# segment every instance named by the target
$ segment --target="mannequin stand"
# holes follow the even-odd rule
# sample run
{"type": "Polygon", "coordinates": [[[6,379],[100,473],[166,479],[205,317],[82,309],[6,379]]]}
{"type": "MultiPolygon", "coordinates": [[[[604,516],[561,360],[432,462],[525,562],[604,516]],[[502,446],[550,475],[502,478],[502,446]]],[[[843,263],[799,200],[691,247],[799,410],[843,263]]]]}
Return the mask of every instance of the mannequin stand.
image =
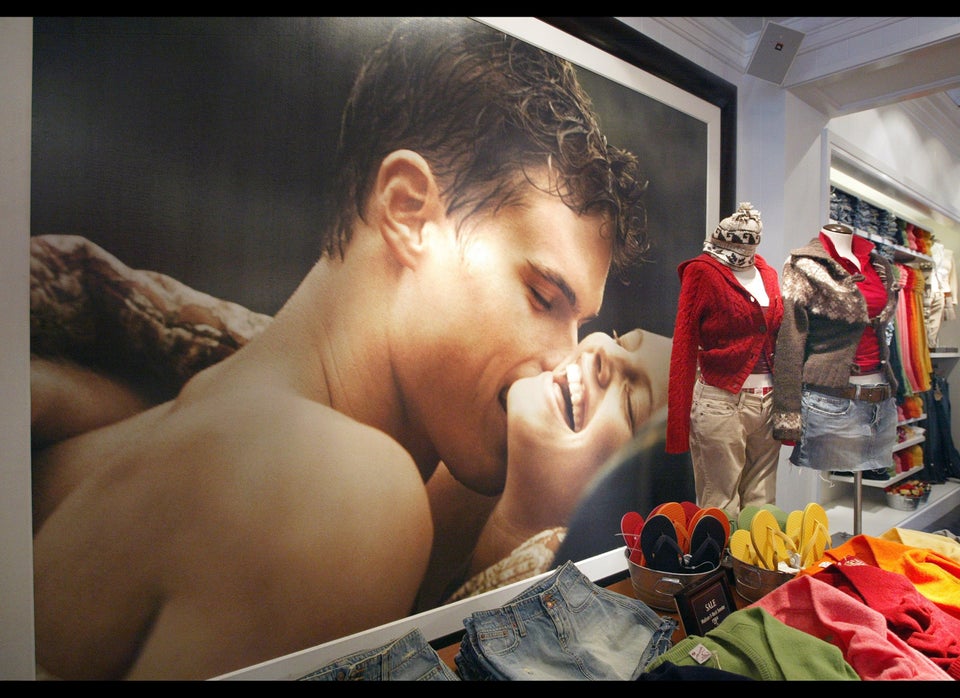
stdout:
{"type": "Polygon", "coordinates": [[[862,471],[855,471],[854,476],[854,491],[853,514],[854,519],[853,526],[853,536],[861,535],[862,523],[862,471]]]}

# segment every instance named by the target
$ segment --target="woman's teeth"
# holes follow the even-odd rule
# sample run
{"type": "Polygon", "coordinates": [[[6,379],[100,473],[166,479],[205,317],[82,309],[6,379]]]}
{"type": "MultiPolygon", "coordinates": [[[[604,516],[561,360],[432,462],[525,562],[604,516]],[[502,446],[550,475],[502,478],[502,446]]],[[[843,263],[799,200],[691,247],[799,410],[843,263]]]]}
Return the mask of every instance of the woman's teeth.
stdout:
{"type": "Polygon", "coordinates": [[[582,374],[578,364],[571,364],[566,367],[566,373],[570,403],[572,424],[574,432],[578,432],[583,427],[583,393],[582,374]]]}

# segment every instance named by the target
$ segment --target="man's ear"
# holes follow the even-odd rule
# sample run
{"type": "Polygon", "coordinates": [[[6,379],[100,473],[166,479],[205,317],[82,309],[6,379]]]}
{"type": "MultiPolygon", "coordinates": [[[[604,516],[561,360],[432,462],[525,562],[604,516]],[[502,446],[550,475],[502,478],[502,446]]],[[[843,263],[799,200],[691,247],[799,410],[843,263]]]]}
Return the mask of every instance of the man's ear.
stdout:
{"type": "Polygon", "coordinates": [[[387,245],[400,263],[411,268],[415,267],[427,241],[424,234],[426,223],[438,220],[443,215],[437,183],[427,161],[416,152],[408,150],[396,150],[385,157],[380,166],[373,194],[373,221],[387,245]]]}

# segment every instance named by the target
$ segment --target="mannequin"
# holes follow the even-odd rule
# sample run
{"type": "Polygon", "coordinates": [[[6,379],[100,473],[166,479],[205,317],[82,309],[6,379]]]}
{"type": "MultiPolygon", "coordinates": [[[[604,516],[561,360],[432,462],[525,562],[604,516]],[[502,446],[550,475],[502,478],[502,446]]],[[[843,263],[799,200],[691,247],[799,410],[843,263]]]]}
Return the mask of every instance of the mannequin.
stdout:
{"type": "Polygon", "coordinates": [[[780,443],[772,435],[773,352],[783,309],[777,272],[757,252],[762,232],[761,214],[746,201],[729,217],[721,221],[699,255],[678,265],[681,287],[671,356],[668,404],[667,454],[691,452],[697,506],[718,507],[734,518],[745,505],[775,504],[780,443]]]}
{"type": "MultiPolygon", "coordinates": [[[[897,435],[896,393],[899,381],[890,365],[890,340],[899,290],[893,265],[875,249],[874,243],[841,224],[828,224],[806,246],[792,250],[781,275],[785,318],[776,345],[778,368],[774,375],[774,437],[795,443],[789,459],[793,465],[821,470],[853,472],[859,477],[867,473],[881,480],[890,466],[897,435]]],[[[859,516],[854,533],[859,533],[859,516]]]]}
{"type": "Polygon", "coordinates": [[[853,252],[852,248],[853,240],[853,230],[845,225],[837,223],[832,223],[824,226],[821,231],[825,235],[832,241],[835,249],[839,256],[848,260],[860,269],[860,261],[853,252]]]}
{"type": "Polygon", "coordinates": [[[734,275],[742,286],[753,295],[762,307],[769,306],[769,298],[763,283],[762,277],[754,265],[746,269],[731,269],[734,275]]]}

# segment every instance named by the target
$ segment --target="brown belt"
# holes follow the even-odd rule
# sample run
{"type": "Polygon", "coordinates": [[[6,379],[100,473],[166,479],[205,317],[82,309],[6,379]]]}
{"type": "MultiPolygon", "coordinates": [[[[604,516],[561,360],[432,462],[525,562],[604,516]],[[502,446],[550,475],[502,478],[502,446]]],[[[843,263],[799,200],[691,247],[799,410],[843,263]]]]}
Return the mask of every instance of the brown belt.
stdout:
{"type": "Polygon", "coordinates": [[[845,399],[856,400],[871,402],[881,402],[891,397],[892,393],[890,385],[882,385],[868,386],[857,384],[851,384],[842,388],[837,388],[825,386],[808,385],[807,387],[812,390],[823,394],[845,399]]]}

